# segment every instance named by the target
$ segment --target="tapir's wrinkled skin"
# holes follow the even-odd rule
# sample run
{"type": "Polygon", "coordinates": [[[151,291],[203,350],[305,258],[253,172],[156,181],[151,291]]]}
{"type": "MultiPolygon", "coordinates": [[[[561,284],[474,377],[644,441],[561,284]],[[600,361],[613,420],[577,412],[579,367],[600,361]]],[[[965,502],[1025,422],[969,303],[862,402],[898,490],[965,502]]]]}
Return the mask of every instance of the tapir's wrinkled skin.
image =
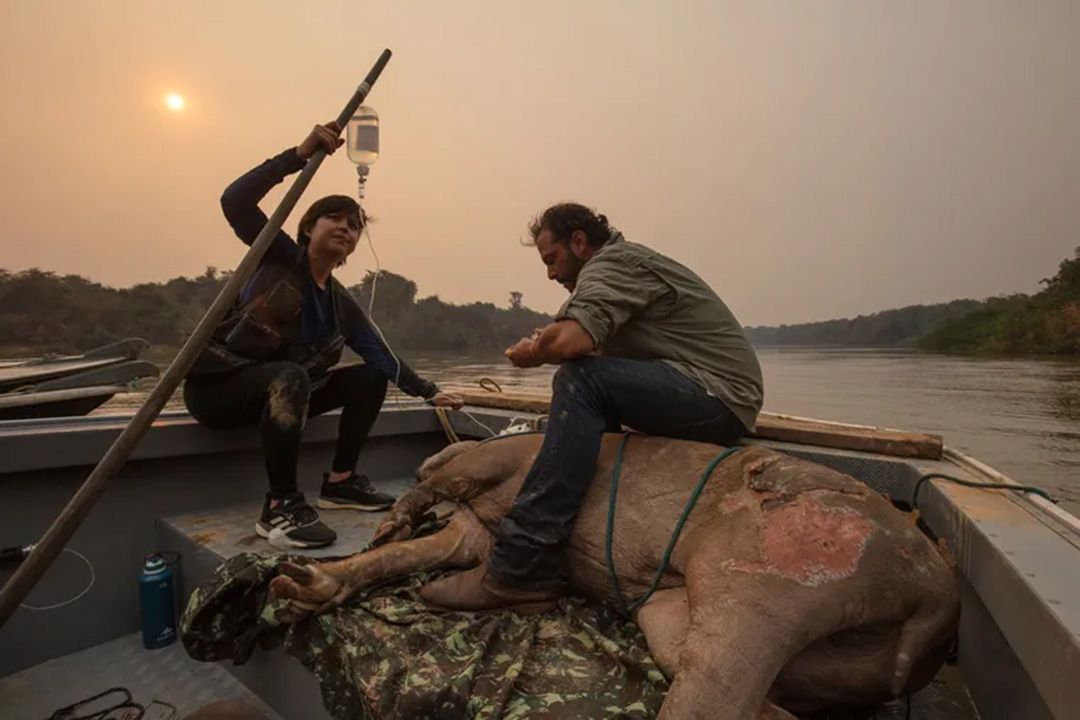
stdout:
{"type": "MultiPolygon", "coordinates": [[[[837,705],[873,705],[918,689],[933,677],[948,652],[959,615],[958,587],[952,571],[935,546],[884,497],[847,475],[761,447],[747,447],[728,457],[718,465],[685,525],[658,592],[634,615],[657,662],[674,681],[659,714],[663,720],[698,718],[713,720],[782,719],[799,712],[837,705]]],[[[498,523],[511,506],[543,438],[532,434],[485,443],[459,442],[428,459],[418,471],[419,484],[401,497],[376,533],[377,548],[338,562],[301,567],[286,565],[272,584],[274,596],[291,598],[298,613],[337,607],[358,589],[384,578],[424,569],[473,567],[486,561],[498,523]],[[423,512],[444,499],[459,503],[446,528],[434,535],[408,541],[423,512]]],[[[636,599],[648,589],[678,518],[702,472],[721,449],[714,445],[634,435],[626,446],[618,495],[612,555],[625,596],[636,599]]],[[[613,602],[614,598],[605,562],[605,534],[612,472],[620,435],[607,435],[594,478],[565,549],[567,577],[577,592],[613,602]]]]}

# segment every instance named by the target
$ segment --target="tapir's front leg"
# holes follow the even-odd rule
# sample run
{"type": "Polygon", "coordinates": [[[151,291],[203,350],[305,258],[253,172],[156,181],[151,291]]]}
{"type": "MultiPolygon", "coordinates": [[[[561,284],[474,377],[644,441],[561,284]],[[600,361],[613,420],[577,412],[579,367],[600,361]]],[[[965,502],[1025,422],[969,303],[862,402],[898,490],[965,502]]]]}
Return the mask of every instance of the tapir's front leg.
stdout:
{"type": "Polygon", "coordinates": [[[312,611],[319,613],[338,607],[360,589],[385,579],[403,576],[414,572],[446,568],[470,568],[476,565],[491,552],[492,536],[467,506],[458,506],[447,527],[432,535],[417,539],[393,543],[334,562],[303,565],[283,563],[279,566],[280,575],[272,580],[270,585],[271,597],[290,599],[294,608],[305,614],[312,611]]]}
{"type": "Polygon", "coordinates": [[[383,545],[408,539],[421,523],[424,513],[433,506],[447,500],[463,503],[475,497],[487,489],[487,485],[470,478],[454,474],[445,473],[434,477],[411,488],[399,498],[386,517],[378,526],[371,541],[371,546],[377,548],[383,545]]]}
{"type": "Polygon", "coordinates": [[[424,513],[434,505],[447,500],[465,503],[515,478],[520,482],[535,455],[537,439],[531,436],[520,438],[504,439],[497,443],[478,448],[476,442],[463,442],[452,445],[425,461],[417,471],[419,483],[401,496],[376,530],[371,543],[375,547],[409,538],[420,523],[424,513]]]}

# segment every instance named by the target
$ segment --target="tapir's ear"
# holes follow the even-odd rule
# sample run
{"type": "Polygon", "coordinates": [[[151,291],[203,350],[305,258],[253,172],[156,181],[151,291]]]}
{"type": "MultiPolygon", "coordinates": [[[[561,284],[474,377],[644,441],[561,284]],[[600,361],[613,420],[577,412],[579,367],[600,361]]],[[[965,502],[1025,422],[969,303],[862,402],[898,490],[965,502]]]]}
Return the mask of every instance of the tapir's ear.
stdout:
{"type": "Polygon", "coordinates": [[[479,441],[461,441],[450,445],[434,455],[426,459],[419,467],[416,472],[416,478],[421,482],[426,482],[432,474],[446,465],[453,459],[478,445],[479,441]]]}

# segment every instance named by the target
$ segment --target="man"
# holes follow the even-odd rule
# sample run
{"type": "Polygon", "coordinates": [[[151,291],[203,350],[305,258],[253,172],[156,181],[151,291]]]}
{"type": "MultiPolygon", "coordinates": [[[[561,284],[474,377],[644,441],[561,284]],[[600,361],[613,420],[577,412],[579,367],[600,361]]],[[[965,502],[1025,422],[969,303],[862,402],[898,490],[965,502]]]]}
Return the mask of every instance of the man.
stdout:
{"type": "Polygon", "coordinates": [[[569,203],[552,206],[530,225],[530,233],[550,278],[571,291],[553,323],[508,349],[505,354],[515,366],[525,368],[548,364],[561,365],[554,378],[552,403],[544,443],[508,516],[502,521],[489,564],[429,585],[428,601],[448,609],[480,610],[517,605],[539,607],[558,596],[562,548],[595,470],[603,434],[626,426],[648,434],[730,445],[753,428],[764,398],[760,364],[737,319],[707,284],[686,267],[642,245],[629,242],[604,217],[581,205],[569,203]]]}

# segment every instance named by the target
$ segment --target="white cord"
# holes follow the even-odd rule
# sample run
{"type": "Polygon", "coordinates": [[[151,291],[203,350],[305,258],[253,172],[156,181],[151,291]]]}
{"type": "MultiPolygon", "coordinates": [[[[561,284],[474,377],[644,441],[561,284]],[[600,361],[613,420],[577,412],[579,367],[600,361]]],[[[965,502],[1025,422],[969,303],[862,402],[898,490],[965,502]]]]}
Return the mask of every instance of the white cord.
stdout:
{"type": "Polygon", "coordinates": [[[527,432],[531,432],[534,428],[525,418],[514,416],[509,421],[506,427],[501,431],[500,435],[514,434],[527,432]]]}
{"type": "MultiPolygon", "coordinates": [[[[395,388],[397,388],[400,380],[401,366],[400,360],[394,352],[375,320],[373,310],[374,303],[377,284],[377,280],[381,272],[381,266],[371,238],[367,223],[364,224],[364,233],[375,262],[376,269],[372,282],[371,295],[369,300],[368,319],[371,324],[374,328],[387,349],[395,361],[396,367],[394,382],[395,388]]],[[[394,395],[395,405],[400,406],[400,400],[396,391],[394,395]]]]}
{"type": "Polygon", "coordinates": [[[81,591],[78,595],[64,602],[43,606],[33,606],[25,604],[20,604],[20,607],[30,610],[39,611],[43,611],[57,609],[71,604],[77,601],[87,594],[94,585],[96,578],[94,569],[92,563],[82,554],[74,550],[64,547],[62,551],[71,553],[82,559],[86,564],[90,571],[90,581],[86,588],[81,591]]]}
{"type": "MultiPolygon", "coordinates": [[[[373,310],[378,277],[381,272],[381,265],[374,247],[367,224],[365,224],[363,231],[374,259],[376,268],[372,283],[371,294],[369,301],[368,316],[369,321],[376,331],[390,354],[394,358],[396,365],[396,370],[394,383],[397,388],[400,379],[401,365],[400,360],[394,352],[375,320],[373,310]]],[[[494,437],[497,433],[466,410],[460,411],[468,417],[494,437]]],[[[395,404],[400,408],[400,400],[397,393],[394,394],[395,404]]]]}
{"type": "Polygon", "coordinates": [[[479,420],[467,410],[461,409],[460,411],[478,425],[487,431],[492,438],[498,434],[488,426],[479,420]]]}

